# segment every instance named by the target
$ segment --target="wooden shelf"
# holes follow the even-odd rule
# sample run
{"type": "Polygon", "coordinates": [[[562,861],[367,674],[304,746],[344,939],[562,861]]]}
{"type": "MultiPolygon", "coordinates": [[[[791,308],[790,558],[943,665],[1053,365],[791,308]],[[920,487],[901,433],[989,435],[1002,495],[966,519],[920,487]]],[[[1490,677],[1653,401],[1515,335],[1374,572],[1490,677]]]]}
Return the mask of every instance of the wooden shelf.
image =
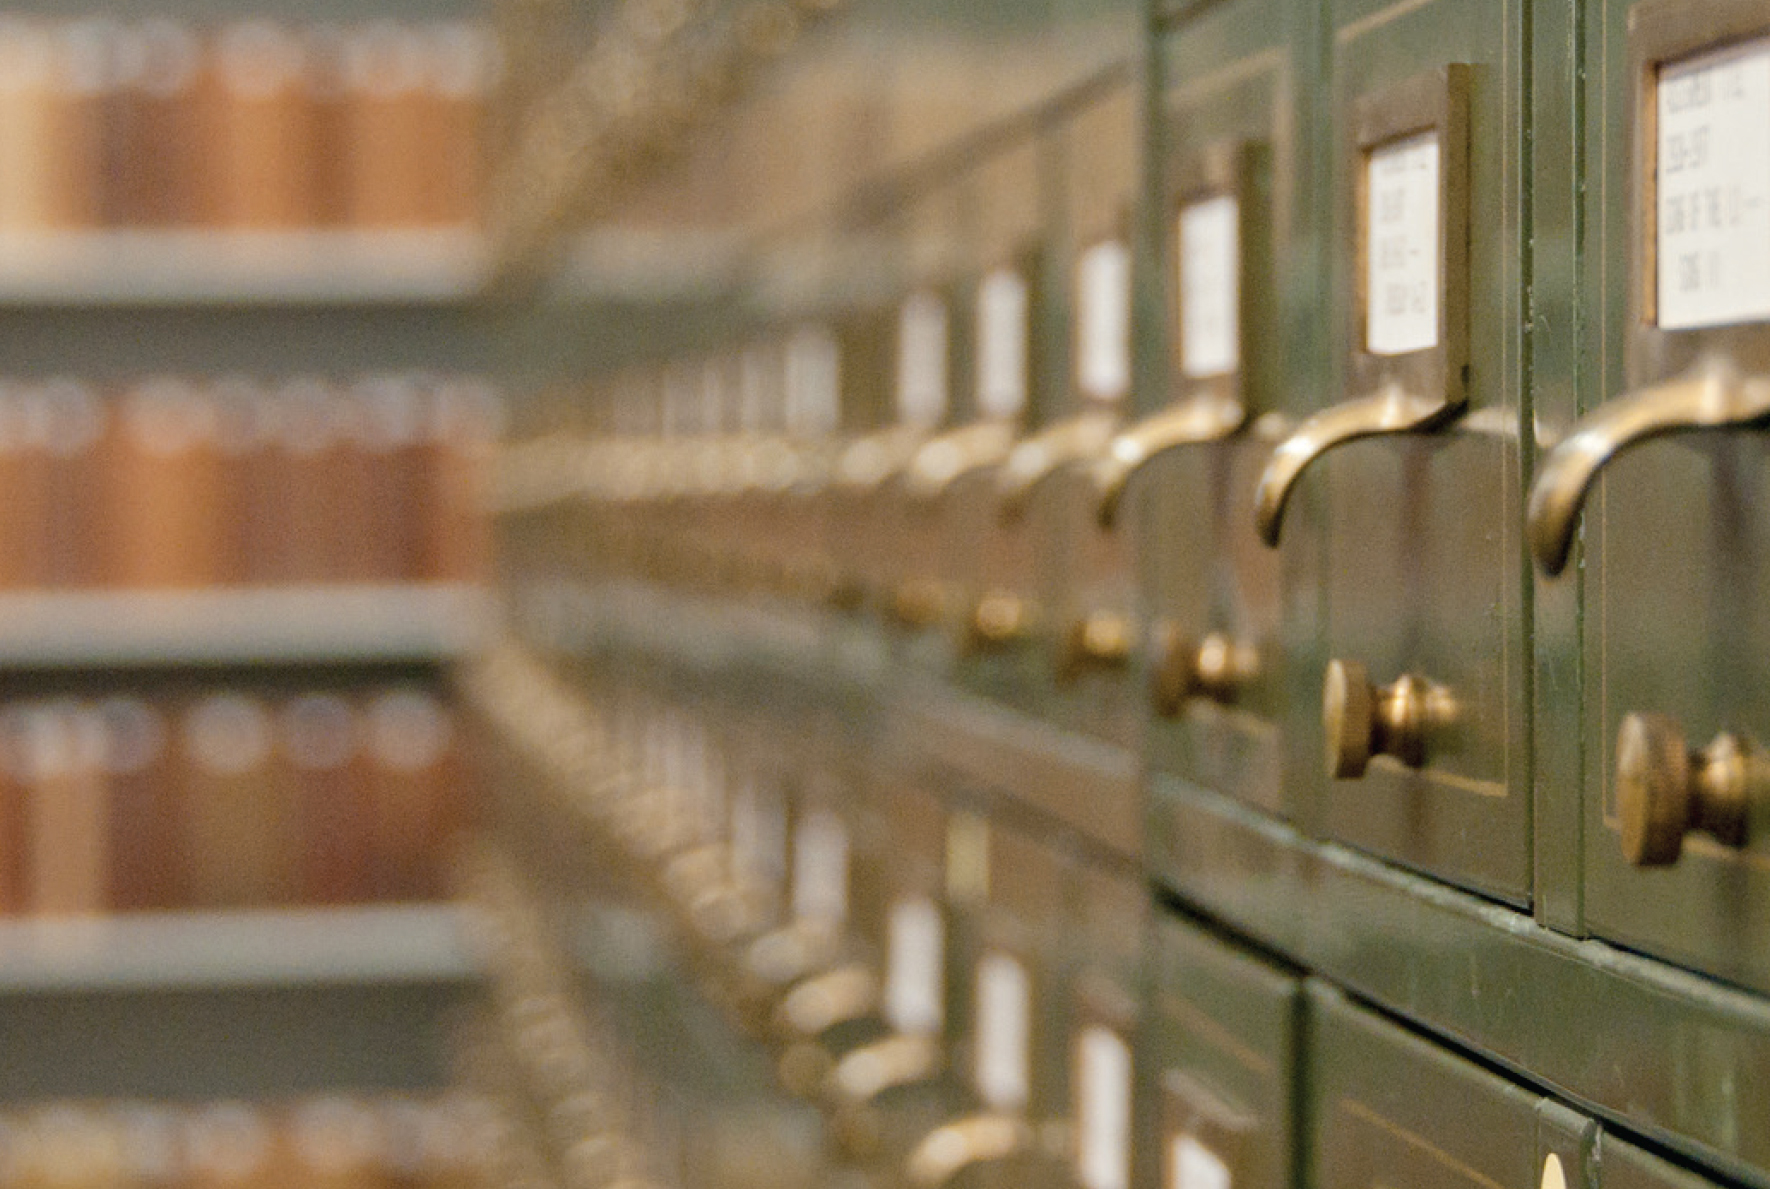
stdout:
{"type": "Polygon", "coordinates": [[[0,668],[51,668],[352,662],[442,661],[469,653],[484,641],[492,602],[481,588],[449,584],[390,584],[162,591],[43,591],[0,595],[0,668]]]}
{"type": "Polygon", "coordinates": [[[121,230],[0,234],[0,307],[99,306],[444,304],[465,302],[478,293],[488,257],[481,234],[468,228],[371,231],[311,230],[250,232],[194,229],[158,231],[121,230]]]}
{"type": "Polygon", "coordinates": [[[79,919],[17,919],[0,922],[0,995],[179,990],[464,981],[473,973],[459,930],[459,910],[447,905],[382,906],[142,913],[79,919]]]}

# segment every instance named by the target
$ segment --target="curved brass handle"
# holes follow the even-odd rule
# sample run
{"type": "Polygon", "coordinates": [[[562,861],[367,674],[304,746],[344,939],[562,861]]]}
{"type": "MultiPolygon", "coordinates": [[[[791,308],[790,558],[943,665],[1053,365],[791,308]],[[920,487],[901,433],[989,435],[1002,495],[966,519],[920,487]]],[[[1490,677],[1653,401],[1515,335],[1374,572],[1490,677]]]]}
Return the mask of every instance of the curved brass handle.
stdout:
{"type": "Polygon", "coordinates": [[[879,1153],[885,1128],[878,1097],[890,1091],[931,1082],[943,1069],[943,1054],[936,1036],[925,1033],[896,1033],[846,1053],[828,1073],[824,1091],[833,1107],[832,1129],[846,1154],[855,1159],[867,1159],[879,1153]]]}
{"type": "Polygon", "coordinates": [[[904,475],[905,487],[911,496],[926,503],[932,503],[942,498],[955,482],[969,475],[1005,462],[1014,447],[1014,426],[1008,421],[985,421],[956,429],[924,442],[916,451],[904,475]]]}
{"type": "Polygon", "coordinates": [[[1683,378],[1612,399],[1579,421],[1568,435],[1546,455],[1533,486],[1528,510],[1528,536],[1538,565],[1550,576],[1562,572],[1570,552],[1575,524],[1590,488],[1599,471],[1619,453],[1653,438],[1677,432],[1739,427],[1770,417],[1770,378],[1742,378],[1732,367],[1712,363],[1683,378]]]}
{"type": "Polygon", "coordinates": [[[841,451],[836,461],[835,476],[838,485],[851,491],[864,492],[875,491],[900,474],[910,465],[925,438],[925,432],[918,428],[898,425],[862,436],[848,443],[841,451]]]}
{"type": "Polygon", "coordinates": [[[848,1052],[836,1063],[829,1075],[828,1091],[841,1105],[849,1108],[864,1107],[886,1092],[929,1080],[941,1070],[943,1064],[941,1047],[936,1035],[919,1033],[896,1033],[848,1052]]]}
{"type": "Polygon", "coordinates": [[[1284,512],[1293,488],[1307,467],[1328,451],[1357,440],[1374,436],[1432,431],[1454,419],[1464,410],[1464,401],[1415,396],[1392,383],[1374,395],[1327,408],[1309,417],[1274,451],[1260,477],[1255,498],[1256,528],[1263,543],[1275,547],[1279,539],[1284,512]]]}
{"type": "Polygon", "coordinates": [[[1090,411],[1053,425],[1013,447],[1003,465],[997,491],[1000,500],[999,511],[1002,520],[1011,520],[1023,514],[1037,487],[1068,466],[1097,459],[1110,444],[1116,423],[1115,415],[1100,411],[1090,411]]]}
{"type": "Polygon", "coordinates": [[[859,963],[849,963],[811,976],[793,986],[774,1009],[775,1025],[788,1040],[812,1039],[839,1025],[860,1019],[874,1011],[878,1004],[878,982],[871,970],[859,963]]]}
{"type": "Polygon", "coordinates": [[[989,1113],[968,1117],[942,1126],[929,1133],[918,1143],[905,1163],[910,1182],[919,1189],[939,1189],[966,1169],[981,1163],[1005,1159],[1030,1147],[1032,1135],[1029,1125],[1018,1116],[1001,1113],[989,1113]]]}
{"type": "Polygon", "coordinates": [[[1116,525],[1125,494],[1133,478],[1147,464],[1166,453],[1185,446],[1220,441],[1237,433],[1247,423],[1247,412],[1239,402],[1211,393],[1204,393],[1155,415],[1113,438],[1095,474],[1099,498],[1097,516],[1101,526],[1109,530],[1116,525]]]}

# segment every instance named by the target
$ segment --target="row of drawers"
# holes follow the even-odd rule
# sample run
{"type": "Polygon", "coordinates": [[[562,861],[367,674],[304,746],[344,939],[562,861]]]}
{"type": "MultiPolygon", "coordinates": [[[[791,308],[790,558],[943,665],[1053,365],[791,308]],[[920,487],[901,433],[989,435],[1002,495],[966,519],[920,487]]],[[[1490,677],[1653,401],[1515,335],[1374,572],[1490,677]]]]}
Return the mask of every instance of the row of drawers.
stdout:
{"type": "MultiPolygon", "coordinates": [[[[1751,328],[1636,339],[1627,195],[1641,174],[1629,53],[1671,71],[1711,69],[1706,50],[1770,28],[1770,15],[1745,2],[1680,14],[1657,2],[1591,6],[1581,42],[1568,14],[1434,2],[1301,7],[1242,0],[1169,12],[1156,31],[1149,79],[1120,75],[950,171],[878,231],[902,259],[806,312],[710,337],[679,357],[592,385],[568,424],[511,452],[506,508],[508,544],[571,577],[635,577],[746,598],[785,593],[867,613],[905,663],[969,693],[1125,752],[1151,774],[1239,801],[1294,827],[1522,911],[1570,937],[1596,936],[1758,992],[1770,991],[1770,953],[1751,943],[1770,913],[1760,809],[1770,777],[1756,741],[1764,704],[1762,441],[1750,432],[1707,434],[1704,449],[1593,436],[1636,382],[1719,411],[1744,399],[1751,328]],[[1432,139],[1434,338],[1426,347],[1367,341],[1360,213],[1378,173],[1419,136],[1432,139]],[[1208,368],[1186,355],[1202,260],[1184,260],[1202,202],[1236,202],[1234,251],[1214,259],[1235,274],[1239,339],[1208,368]],[[1563,531],[1584,524],[1574,567],[1561,569],[1563,531]],[[1588,144],[1567,123],[1583,86],[1588,144]]],[[[1135,789],[1115,816],[1142,819],[1135,789]]]]}
{"type": "MultiPolygon", "coordinates": [[[[544,911],[512,915],[513,864],[494,864],[505,923],[496,932],[589,970],[583,979],[502,944],[500,1000],[520,1007],[539,968],[568,1021],[575,1001],[595,1029],[624,1017],[625,1082],[650,1086],[651,1135],[728,1133],[735,1116],[774,1154],[788,1183],[858,1175],[878,1185],[1021,1184],[1100,1189],[1360,1188],[1401,1184],[1698,1186],[1707,1183],[1566,1105],[1407,1027],[1330,984],[1149,897],[1137,874],[1026,804],[993,798],[987,782],[892,743],[866,709],[776,687],[725,703],[718,675],[689,695],[653,657],[557,657],[544,668],[506,648],[468,678],[503,789],[500,833],[544,911]],[[611,902],[673,922],[641,982],[606,976],[618,947],[586,925],[611,902]],[[781,1142],[807,1123],[788,1090],[826,1108],[826,1146],[781,1142]],[[664,1043],[646,1018],[679,1014],[686,989],[701,998],[697,1025],[664,1043]],[[943,1055],[896,1068],[908,1043],[931,1040],[943,1055]],[[740,893],[756,897],[749,911],[728,902],[740,893]],[[651,1003],[635,1017],[619,1000],[651,1003]]],[[[646,1179],[701,1187],[743,1182],[727,1161],[696,1162],[680,1141],[647,1156],[646,1179]]],[[[515,1043],[538,1069],[574,1068],[526,1025],[515,1043]]],[[[1635,1087],[1644,1100],[1683,1080],[1666,1069],[1635,1087]]],[[[1470,951],[1460,959],[1474,981],[1493,973],[1470,951]]]]}

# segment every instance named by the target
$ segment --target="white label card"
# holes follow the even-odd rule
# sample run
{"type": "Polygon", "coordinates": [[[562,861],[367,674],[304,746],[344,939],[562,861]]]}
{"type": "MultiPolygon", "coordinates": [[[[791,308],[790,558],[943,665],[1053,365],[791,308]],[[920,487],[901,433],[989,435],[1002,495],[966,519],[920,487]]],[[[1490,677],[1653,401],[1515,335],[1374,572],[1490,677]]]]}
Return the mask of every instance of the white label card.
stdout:
{"type": "Polygon", "coordinates": [[[1013,269],[1000,269],[987,274],[978,289],[978,350],[977,404],[983,416],[990,418],[1008,419],[1020,416],[1026,404],[1028,384],[1027,371],[1029,296],[1026,281],[1013,269]]]}
{"type": "Polygon", "coordinates": [[[733,866],[739,877],[751,885],[777,890],[784,882],[786,863],[786,818],[783,800],[778,791],[762,787],[759,777],[748,777],[740,784],[733,800],[730,829],[733,866]]]}
{"type": "Polygon", "coordinates": [[[1223,195],[1185,205],[1179,214],[1179,266],[1181,370],[1186,377],[1196,379],[1234,373],[1239,367],[1240,240],[1238,203],[1233,196],[1223,195]]]}
{"type": "Polygon", "coordinates": [[[1440,216],[1440,143],[1436,131],[1397,141],[1372,151],[1367,157],[1366,262],[1366,349],[1373,354],[1393,356],[1438,346],[1441,292],[1439,228],[1440,216]]]}
{"type": "Polygon", "coordinates": [[[906,425],[926,429],[938,425],[946,416],[948,405],[948,317],[946,303],[936,293],[920,292],[911,296],[900,309],[899,320],[897,374],[897,408],[899,421],[906,425]]]}
{"type": "Polygon", "coordinates": [[[1190,1135],[1183,1133],[1172,1140],[1169,1155],[1169,1189],[1232,1189],[1232,1176],[1227,1164],[1214,1153],[1190,1135]]]}
{"type": "Polygon", "coordinates": [[[976,991],[975,1075],[977,1092],[989,1108],[1000,1111],[1017,1111],[1026,1105],[1029,1092],[1031,985],[1025,969],[1019,961],[1001,952],[988,952],[979,959],[976,972],[976,991]]]}
{"type": "Polygon", "coordinates": [[[927,898],[917,897],[896,902],[889,918],[888,963],[884,1008],[886,1019],[893,1029],[902,1033],[931,1033],[940,1030],[944,1015],[944,922],[938,907],[927,898]]]}
{"type": "Polygon", "coordinates": [[[790,433],[807,436],[819,436],[835,431],[839,419],[840,350],[836,339],[825,327],[812,325],[796,329],[787,341],[785,366],[786,426],[790,433]]]}
{"type": "Polygon", "coordinates": [[[1077,1126],[1076,1173],[1084,1189],[1129,1189],[1131,1101],[1131,1053],[1126,1043],[1114,1030],[1093,1024],[1081,1031],[1076,1048],[1077,1126]]]}
{"type": "Polygon", "coordinates": [[[842,821],[829,811],[813,811],[799,822],[794,832],[793,911],[798,920],[839,924],[846,919],[848,903],[848,837],[842,821]]]}
{"type": "Polygon", "coordinates": [[[1123,398],[1130,388],[1131,256],[1127,245],[1119,240],[1108,240],[1087,249],[1078,263],[1077,302],[1077,381],[1083,396],[1095,401],[1115,402],[1123,398]]]}
{"type": "Polygon", "coordinates": [[[1669,331],[1770,319],[1770,40],[1761,39],[1660,67],[1657,94],[1657,304],[1659,325],[1669,331]]]}

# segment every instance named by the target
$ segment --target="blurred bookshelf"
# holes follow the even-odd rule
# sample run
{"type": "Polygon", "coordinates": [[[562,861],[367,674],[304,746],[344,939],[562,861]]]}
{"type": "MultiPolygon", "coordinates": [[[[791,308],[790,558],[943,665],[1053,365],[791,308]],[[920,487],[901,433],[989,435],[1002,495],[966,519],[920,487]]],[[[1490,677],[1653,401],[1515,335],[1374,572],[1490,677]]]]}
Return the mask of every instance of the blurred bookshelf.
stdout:
{"type": "Polygon", "coordinates": [[[0,497],[8,504],[0,598],[0,1102],[20,1111],[67,1099],[282,1100],[296,1094],[435,1093],[455,1082],[453,1021],[473,989],[441,843],[474,798],[451,715],[447,667],[480,648],[488,630],[487,562],[465,517],[483,436],[460,451],[430,386],[479,381],[492,367],[480,296],[487,256],[479,226],[479,133],[497,54],[481,6],[460,0],[384,0],[255,7],[236,0],[161,0],[144,8],[48,0],[0,13],[0,358],[0,497]],[[391,698],[434,702],[392,747],[442,747],[448,770],[402,769],[376,750],[375,708],[391,698]],[[133,772],[98,722],[125,703],[146,758],[133,772]],[[409,390],[374,416],[360,397],[376,383],[409,390]]]}

